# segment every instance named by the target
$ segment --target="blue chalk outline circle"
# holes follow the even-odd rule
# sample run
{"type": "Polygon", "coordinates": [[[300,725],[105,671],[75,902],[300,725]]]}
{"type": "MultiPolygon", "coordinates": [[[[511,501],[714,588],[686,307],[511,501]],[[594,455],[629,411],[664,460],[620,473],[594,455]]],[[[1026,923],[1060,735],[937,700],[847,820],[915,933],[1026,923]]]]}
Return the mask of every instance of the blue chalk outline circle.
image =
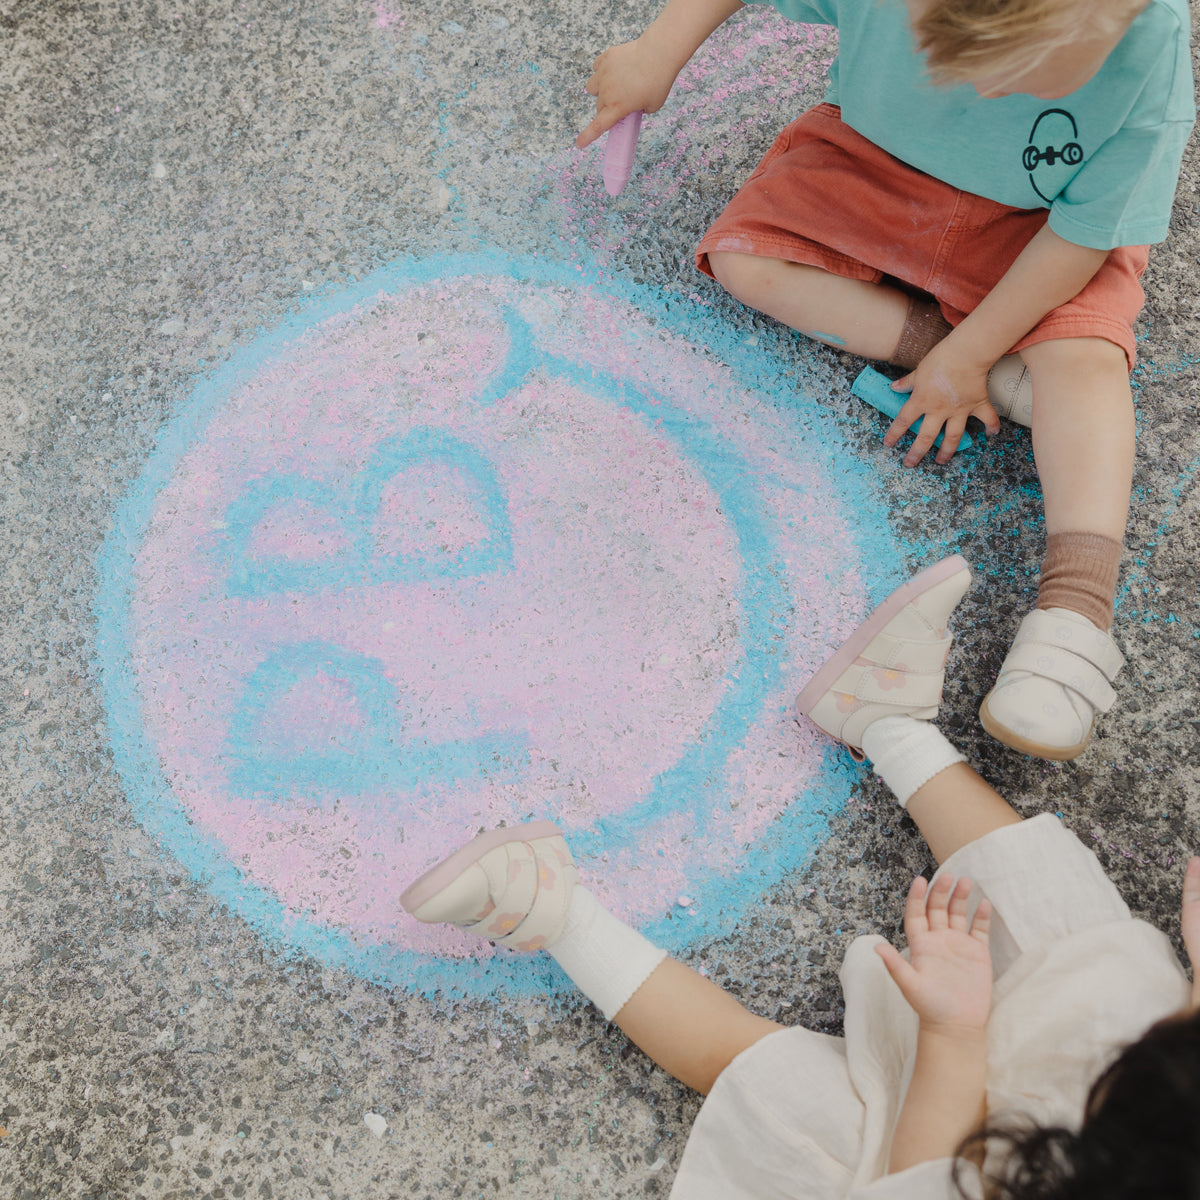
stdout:
{"type": "MultiPolygon", "coordinates": [[[[180,413],[168,422],[142,473],[119,505],[98,559],[97,654],[114,758],[135,816],[143,827],[217,898],[271,940],[377,983],[454,998],[487,996],[499,989],[513,996],[565,991],[570,984],[548,958],[501,955],[482,960],[452,959],[355,939],[342,929],[291,913],[274,893],[248,881],[216,842],[198,831],[165,780],[156,752],[141,723],[139,685],[132,668],[131,616],[135,567],[159,492],[171,481],[184,455],[203,439],[214,413],[259,369],[308,330],[372,298],[476,275],[573,290],[585,287],[633,307],[658,326],[715,355],[746,388],[811,418],[817,404],[773,365],[787,360],[788,344],[770,335],[751,350],[737,331],[690,302],[580,267],[497,255],[445,256],[384,266],[351,289],[313,298],[302,310],[234,355],[231,361],[200,380],[180,413]]],[[[556,359],[556,370],[570,372],[593,394],[609,389],[608,399],[653,419],[708,480],[738,538],[746,576],[737,596],[746,620],[739,674],[743,677],[710,721],[704,738],[658,779],[649,796],[624,818],[603,818],[589,831],[571,835],[576,849],[597,854],[608,842],[685,804],[710,803],[723,786],[722,762],[737,748],[782,673],[772,634],[777,618],[792,607],[768,514],[738,453],[718,431],[666,399],[556,359]]],[[[813,780],[774,822],[770,836],[747,848],[736,878],[698,871],[690,892],[706,902],[684,920],[667,913],[643,928],[648,937],[674,951],[728,934],[769,888],[806,862],[858,777],[847,757],[831,747],[813,780]]],[[[901,582],[908,548],[891,530],[875,473],[839,443],[831,423],[807,439],[798,421],[796,446],[853,494],[856,545],[845,547],[847,557],[863,565],[872,604],[901,582]]],[[[502,374],[489,391],[512,385],[502,374]]]]}

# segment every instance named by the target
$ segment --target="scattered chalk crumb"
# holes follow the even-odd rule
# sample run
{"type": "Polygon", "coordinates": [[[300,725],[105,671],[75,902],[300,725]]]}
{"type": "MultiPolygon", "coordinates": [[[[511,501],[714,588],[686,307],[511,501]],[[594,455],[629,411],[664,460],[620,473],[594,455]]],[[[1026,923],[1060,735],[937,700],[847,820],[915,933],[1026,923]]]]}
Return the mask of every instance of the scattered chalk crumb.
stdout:
{"type": "Polygon", "coordinates": [[[155,179],[164,179],[167,174],[167,169],[163,163],[159,162],[155,162],[152,167],[152,174],[155,179]]]}
{"type": "Polygon", "coordinates": [[[162,324],[159,328],[159,332],[166,335],[174,335],[182,332],[185,327],[183,322],[177,319],[171,319],[162,324]]]}
{"type": "Polygon", "coordinates": [[[686,908],[690,906],[693,902],[692,898],[684,894],[680,894],[676,899],[676,904],[681,907],[686,908]]]}
{"type": "Polygon", "coordinates": [[[379,1114],[373,1112],[369,1112],[364,1115],[364,1123],[376,1138],[382,1138],[388,1127],[386,1120],[379,1114]]]}

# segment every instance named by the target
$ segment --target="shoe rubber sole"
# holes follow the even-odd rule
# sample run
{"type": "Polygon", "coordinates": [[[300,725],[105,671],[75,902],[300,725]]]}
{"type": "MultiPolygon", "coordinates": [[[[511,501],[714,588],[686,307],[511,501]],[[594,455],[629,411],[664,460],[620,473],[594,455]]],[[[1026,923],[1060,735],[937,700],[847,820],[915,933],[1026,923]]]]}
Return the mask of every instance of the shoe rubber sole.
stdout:
{"type": "Polygon", "coordinates": [[[434,897],[479,859],[493,849],[514,841],[526,842],[558,835],[562,832],[552,821],[544,820],[488,831],[478,836],[427,871],[400,894],[399,901],[403,909],[410,914],[434,897]]]}
{"type": "Polygon", "coordinates": [[[806,717],[843,673],[860,655],[869,644],[908,603],[961,571],[969,571],[969,565],[961,555],[952,555],[928,567],[891,593],[829,658],[800,692],[795,701],[795,711],[806,717]]]}
{"type": "Polygon", "coordinates": [[[993,739],[1018,752],[1029,756],[1052,761],[1069,761],[1081,755],[1091,742],[1091,730],[1083,741],[1071,747],[1057,747],[1043,745],[1021,737],[992,717],[985,698],[981,704],[979,711],[980,721],[984,729],[993,739]]]}

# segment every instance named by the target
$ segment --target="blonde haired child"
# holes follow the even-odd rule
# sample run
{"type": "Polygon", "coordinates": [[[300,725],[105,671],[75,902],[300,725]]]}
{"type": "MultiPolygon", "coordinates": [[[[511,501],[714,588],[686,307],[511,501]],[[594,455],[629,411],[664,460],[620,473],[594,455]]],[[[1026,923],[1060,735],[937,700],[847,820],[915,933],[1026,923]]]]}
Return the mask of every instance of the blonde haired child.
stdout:
{"type": "MultiPolygon", "coordinates": [[[[941,868],[931,883],[916,879],[904,905],[908,958],[877,936],[856,939],[840,971],[846,1001],[845,1038],[780,1025],[746,1011],[730,994],[675,960],[601,907],[579,878],[565,840],[550,822],[490,831],[436,866],[401,895],[402,905],[422,921],[450,921],[517,950],[547,950],[584,993],[660,1066],[708,1096],[687,1142],[671,1195],[678,1200],[939,1200],[979,1194],[981,1164],[991,1200],[1197,1200],[1200,1177],[1200,995],[1189,984],[1166,937],[1132,916],[1093,855],[1049,813],[1024,821],[963,760],[926,718],[935,714],[949,638],[944,627],[970,580],[964,562],[956,557],[932,566],[891,596],[812,679],[797,705],[823,729],[866,754],[925,836],[941,868]],[[908,665],[901,682],[847,713],[836,698],[891,660],[896,650],[908,665]]],[[[1200,858],[1186,870],[1182,926],[1192,962],[1200,955],[1200,858]]]]}
{"type": "MultiPolygon", "coordinates": [[[[1112,682],[1124,661],[1109,631],[1132,482],[1135,424],[1129,380],[1148,244],[1165,239],[1183,151],[1194,120],[1187,0],[766,0],[791,19],[837,26],[840,44],[824,102],[788,126],[697,248],[697,264],[742,301],[814,338],[905,369],[895,388],[912,392],[884,438],[889,447],[924,416],[904,463],[915,467],[945,430],[938,462],[948,461],[971,414],[997,432],[999,411],[1030,426],[1044,496],[1046,543],[1036,609],[1027,614],[980,714],[987,731],[1016,750],[1051,759],[1072,759],[1086,748],[1097,716],[1115,700],[1112,682]]],[[[584,146],[628,112],[661,108],[680,69],[715,28],[742,6],[741,0],[671,0],[641,37],[600,54],[587,88],[597,97],[597,115],[577,139],[584,146]]]]}

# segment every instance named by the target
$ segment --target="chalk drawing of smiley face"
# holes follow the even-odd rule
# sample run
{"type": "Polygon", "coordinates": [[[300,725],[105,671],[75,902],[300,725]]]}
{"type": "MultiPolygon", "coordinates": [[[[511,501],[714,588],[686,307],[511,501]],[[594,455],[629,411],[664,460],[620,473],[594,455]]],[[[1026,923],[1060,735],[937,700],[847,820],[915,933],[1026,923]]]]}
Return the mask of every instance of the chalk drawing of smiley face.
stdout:
{"type": "Polygon", "coordinates": [[[644,289],[501,255],[397,265],[308,309],[199,384],[122,505],[101,558],[97,610],[102,677],[116,758],[137,816],[190,870],[270,938],[383,983],[460,995],[564,986],[555,969],[492,950],[453,930],[418,925],[395,899],[417,873],[484,827],[546,816],[562,824],[587,879],[606,903],[673,950],[727,932],[772,884],[803,863],[853,782],[842,755],[791,719],[791,699],[813,669],[898,577],[901,561],[868,470],[835,444],[816,406],[714,320],[644,289]]]}

